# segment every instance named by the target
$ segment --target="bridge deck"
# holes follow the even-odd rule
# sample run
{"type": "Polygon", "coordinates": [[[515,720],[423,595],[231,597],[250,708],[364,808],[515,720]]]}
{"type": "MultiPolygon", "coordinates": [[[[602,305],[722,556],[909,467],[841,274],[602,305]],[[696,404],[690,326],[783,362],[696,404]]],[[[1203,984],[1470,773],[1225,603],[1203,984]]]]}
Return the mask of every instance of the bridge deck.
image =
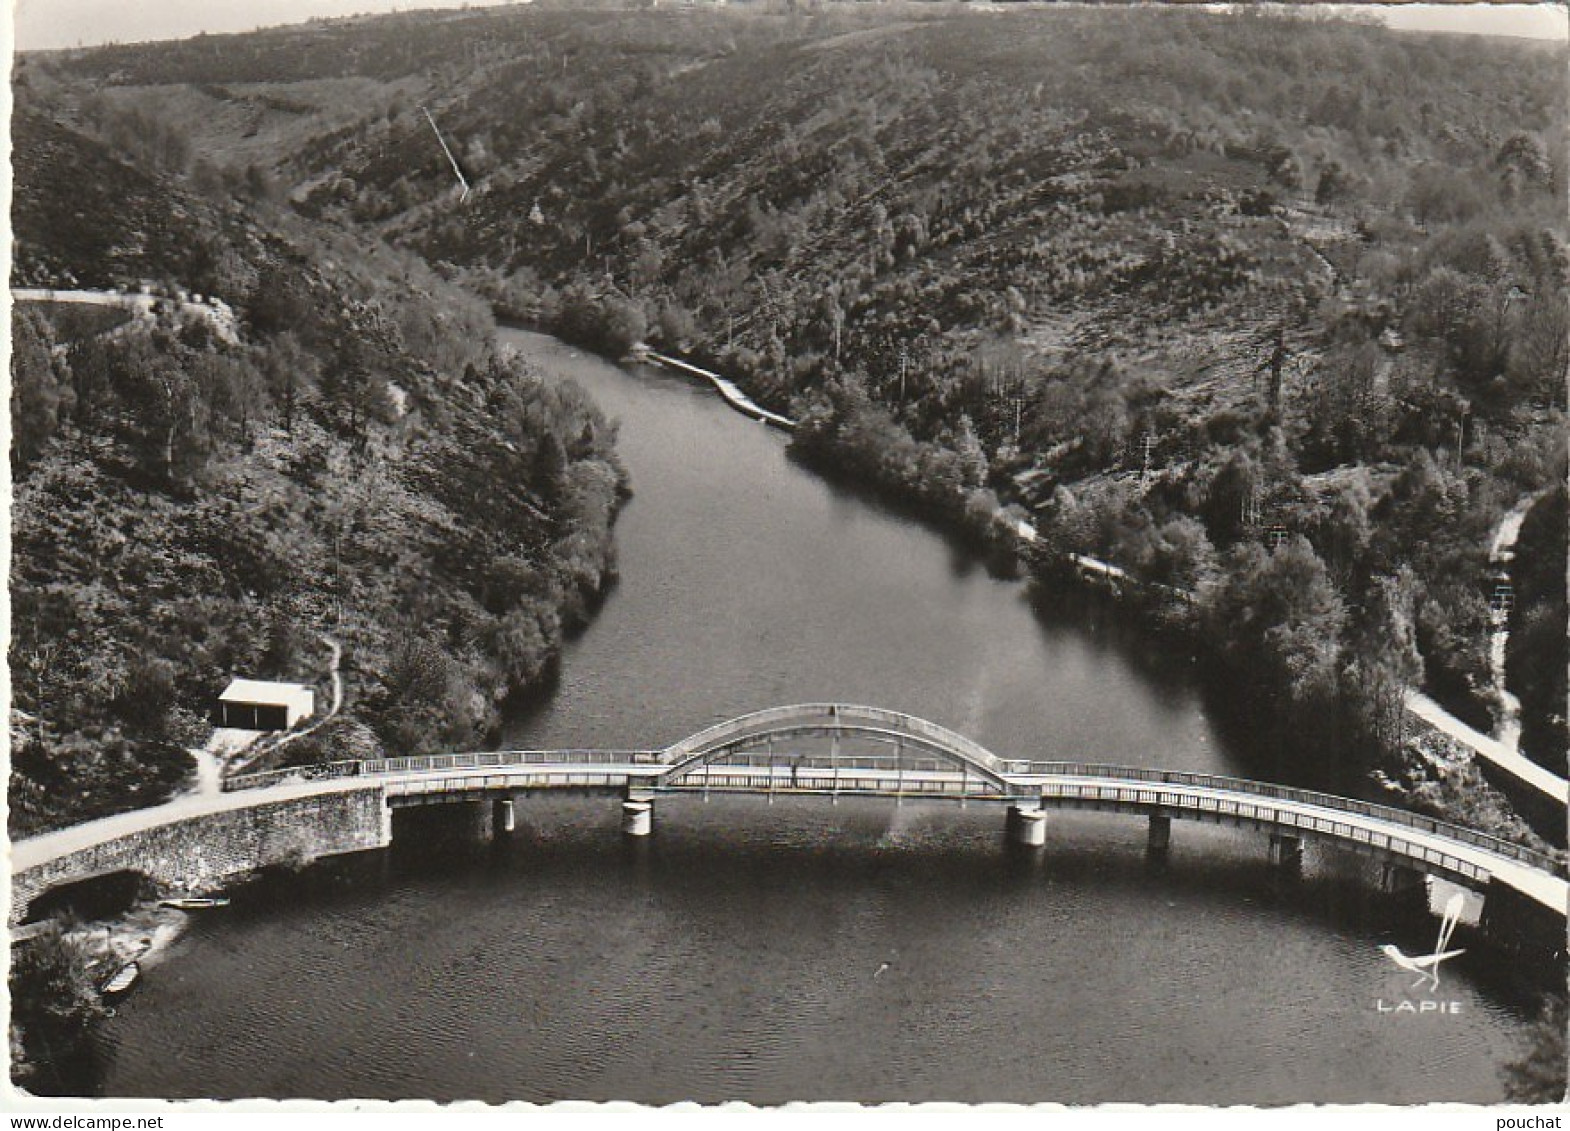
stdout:
{"type": "Polygon", "coordinates": [[[1181,809],[1198,818],[1211,813],[1219,816],[1260,814],[1260,822],[1357,845],[1362,844],[1412,858],[1414,863],[1431,865],[1457,877],[1476,871],[1475,880],[1493,876],[1562,916],[1570,909],[1570,882],[1521,861],[1446,836],[1360,814],[1304,802],[1246,797],[1209,787],[1156,785],[1138,782],[1118,783],[1099,778],[1033,778],[1042,787],[1044,804],[1074,800],[1183,815],[1181,809]]]}
{"type": "Polygon", "coordinates": [[[1330,797],[1327,804],[1266,793],[1291,791],[1248,782],[1254,790],[1229,789],[1212,784],[1149,780],[1157,771],[1128,770],[1126,777],[1110,776],[1116,767],[1100,767],[1097,773],[1009,773],[1006,793],[961,770],[914,770],[875,766],[816,766],[707,764],[676,781],[658,785],[666,766],[642,753],[631,759],[577,751],[575,761],[555,764],[528,758],[518,764],[460,765],[474,756],[445,756],[446,766],[425,767],[384,763],[372,773],[362,764],[353,776],[307,780],[284,778],[264,788],[183,798],[166,805],[123,814],[18,842],[13,846],[12,869],[18,873],[123,836],[202,815],[342,791],[379,789],[389,804],[406,804],[437,795],[481,797],[511,790],[575,788],[615,793],[631,785],[670,793],[739,792],[760,795],[791,792],[1024,803],[1163,814],[1182,819],[1247,823],[1345,843],[1409,860],[1419,868],[1478,884],[1495,878],[1563,917],[1570,902],[1570,883],[1507,846],[1475,843],[1410,823],[1424,819],[1387,810],[1404,820],[1354,810],[1373,807],[1330,797]]]}
{"type": "MultiPolygon", "coordinates": [[[[1068,774],[1008,774],[1012,794],[991,793],[975,778],[956,771],[901,771],[868,766],[804,767],[709,764],[664,793],[731,792],[758,795],[794,793],[1010,802],[1039,798],[1045,806],[1099,808],[1138,813],[1160,812],[1182,819],[1241,821],[1376,850],[1467,882],[1485,882],[1493,876],[1562,916],[1570,903],[1570,883],[1557,875],[1488,847],[1376,816],[1301,800],[1267,797],[1199,784],[1156,783],[1140,779],[1068,774]]],[[[583,788],[619,789],[632,782],[655,788],[655,776],[648,765],[607,763],[415,772],[385,775],[389,798],[520,789],[583,788]]]]}

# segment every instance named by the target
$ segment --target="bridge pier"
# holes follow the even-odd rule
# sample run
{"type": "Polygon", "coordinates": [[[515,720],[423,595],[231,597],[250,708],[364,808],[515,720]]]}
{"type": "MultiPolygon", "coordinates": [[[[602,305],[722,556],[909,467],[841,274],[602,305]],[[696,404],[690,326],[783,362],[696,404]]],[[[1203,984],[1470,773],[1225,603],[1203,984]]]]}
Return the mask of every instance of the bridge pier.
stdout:
{"type": "Polygon", "coordinates": [[[1171,817],[1154,813],[1149,819],[1147,842],[1147,856],[1163,859],[1168,853],[1171,839],[1171,817]]]}
{"type": "Polygon", "coordinates": [[[628,837],[647,837],[652,834],[653,808],[653,801],[641,800],[628,800],[622,804],[622,832],[628,837]]]}
{"type": "Polygon", "coordinates": [[[1497,877],[1492,877],[1485,892],[1480,924],[1485,933],[1495,942],[1509,950],[1558,961],[1563,959],[1567,949],[1565,920],[1542,904],[1514,889],[1497,877]]]}
{"type": "Polygon", "coordinates": [[[515,831],[516,823],[514,799],[510,796],[494,800],[492,807],[492,836],[498,839],[515,831]]]}
{"type": "Polygon", "coordinates": [[[1300,866],[1302,854],[1302,842],[1300,837],[1281,833],[1271,833],[1269,839],[1269,861],[1272,867],[1283,869],[1294,869],[1300,866]]]}
{"type": "Polygon", "coordinates": [[[1384,862],[1381,866],[1379,887],[1381,892],[1388,895],[1398,895],[1426,887],[1426,875],[1420,871],[1395,862],[1384,862]]]}
{"type": "Polygon", "coordinates": [[[1007,810],[1006,827],[1006,835],[1011,844],[1029,847],[1041,847],[1045,845],[1046,823],[1046,814],[1044,810],[1037,808],[1026,809],[1016,805],[1010,805],[1007,810]]]}

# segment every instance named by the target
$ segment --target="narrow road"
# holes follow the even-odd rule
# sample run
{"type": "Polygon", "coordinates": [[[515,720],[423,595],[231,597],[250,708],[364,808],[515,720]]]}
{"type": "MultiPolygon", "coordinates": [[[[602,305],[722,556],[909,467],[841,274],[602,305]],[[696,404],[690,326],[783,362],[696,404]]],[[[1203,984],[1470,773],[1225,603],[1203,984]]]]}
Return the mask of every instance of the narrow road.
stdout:
{"type": "Polygon", "coordinates": [[[219,727],[215,727],[204,746],[187,748],[196,763],[195,779],[189,788],[175,795],[176,799],[183,796],[216,797],[221,791],[221,783],[227,772],[229,763],[238,757],[261,736],[258,732],[219,727]]]}
{"type": "Polygon", "coordinates": [[[341,674],[342,645],[334,638],[324,635],[320,638],[330,647],[329,671],[332,687],[332,699],[330,708],[327,712],[305,728],[285,735],[258,752],[244,763],[233,768],[232,773],[242,773],[247,771],[252,763],[264,755],[271,754],[296,741],[313,733],[337,715],[343,703],[343,684],[341,674]]]}
{"type": "MultiPolygon", "coordinates": [[[[1507,622],[1502,620],[1492,636],[1491,651],[1494,679],[1504,709],[1496,738],[1482,734],[1455,717],[1417,689],[1408,689],[1403,697],[1406,710],[1472,750],[1475,754],[1562,804],[1570,804],[1570,784],[1524,756],[1519,752],[1519,700],[1505,689],[1505,653],[1508,634],[1507,622]]],[[[1521,500],[1502,522],[1491,544],[1491,559],[1503,565],[1513,559],[1513,548],[1526,514],[1537,495],[1521,500]]],[[[1069,556],[1079,570],[1121,580],[1128,575],[1117,566],[1079,555],[1069,556]]],[[[1038,536],[1034,527],[1022,519],[1008,523],[1024,541],[1034,543],[1038,536]]]]}
{"type": "MultiPolygon", "coordinates": [[[[239,791],[209,796],[191,793],[157,806],[132,810],[16,841],[11,844],[11,867],[13,875],[70,853],[99,846],[117,839],[193,818],[255,806],[260,791],[239,791]]],[[[375,784],[351,778],[324,782],[316,781],[289,782],[266,791],[265,798],[269,801],[378,788],[375,784]]]]}
{"type": "Polygon", "coordinates": [[[1439,705],[1418,691],[1409,689],[1405,696],[1405,704],[1408,710],[1420,719],[1473,750],[1475,754],[1563,805],[1570,803],[1570,783],[1493,738],[1479,732],[1452,716],[1439,705]]]}
{"type": "Polygon", "coordinates": [[[195,793],[204,796],[213,796],[221,791],[222,767],[217,757],[209,749],[204,748],[191,751],[197,762],[196,783],[195,793]]]}
{"type": "Polygon", "coordinates": [[[274,744],[272,749],[276,750],[312,733],[336,716],[342,706],[343,696],[343,686],[340,668],[342,653],[342,645],[333,638],[324,635],[322,639],[330,648],[330,663],[329,670],[332,687],[332,699],[330,709],[316,721],[300,731],[287,735],[274,744]]]}
{"type": "Polygon", "coordinates": [[[14,302],[28,301],[116,307],[131,311],[135,317],[150,322],[154,317],[154,306],[161,302],[174,304],[182,313],[205,320],[219,338],[230,345],[239,342],[237,323],[232,309],[220,299],[213,298],[208,302],[195,302],[142,293],[123,293],[114,291],[62,290],[31,288],[15,288],[11,291],[14,302]]]}
{"type": "MultiPolygon", "coordinates": [[[[1495,690],[1501,706],[1500,716],[1495,729],[1495,737],[1500,744],[1512,751],[1518,750],[1521,730],[1519,699],[1508,690],[1506,678],[1506,661],[1509,631],[1509,614],[1505,612],[1495,616],[1490,642],[1490,663],[1495,690]]],[[[1499,571],[1507,571],[1515,556],[1515,548],[1525,517],[1540,496],[1533,494],[1523,497],[1504,517],[1497,528],[1490,547],[1490,565],[1499,571]]]]}

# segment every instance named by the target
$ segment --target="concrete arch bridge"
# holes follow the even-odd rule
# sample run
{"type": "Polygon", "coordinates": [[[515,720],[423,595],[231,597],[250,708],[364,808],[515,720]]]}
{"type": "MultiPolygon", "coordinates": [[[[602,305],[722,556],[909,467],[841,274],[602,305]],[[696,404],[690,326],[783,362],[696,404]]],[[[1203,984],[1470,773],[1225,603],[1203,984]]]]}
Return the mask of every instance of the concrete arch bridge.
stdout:
{"type": "Polygon", "coordinates": [[[1331,842],[1381,861],[1383,885],[1391,891],[1437,875],[1486,894],[1485,913],[1534,920],[1534,932],[1562,949],[1569,889],[1561,862],[1498,838],[1397,808],[1239,778],[1097,763],[1003,759],[963,735],[906,713],[849,704],[817,703],[772,708],[729,719],[661,750],[492,751],[336,763],[231,778],[217,797],[190,798],[21,841],[13,847],[13,923],[23,917],[32,899],[51,886],[116,870],[135,869],[168,886],[206,883],[268,864],[385,846],[392,841],[392,810],[414,806],[487,801],[497,833],[511,832],[517,799],[538,791],[566,790],[619,796],[626,835],[650,835],[659,797],[690,794],[861,796],[991,803],[1004,810],[1008,838],[1021,846],[1043,846],[1049,811],[1063,809],[1099,810],[1144,818],[1149,852],[1166,853],[1175,821],[1195,821],[1257,829],[1266,835],[1271,864],[1292,867],[1307,839],[1331,842]]]}

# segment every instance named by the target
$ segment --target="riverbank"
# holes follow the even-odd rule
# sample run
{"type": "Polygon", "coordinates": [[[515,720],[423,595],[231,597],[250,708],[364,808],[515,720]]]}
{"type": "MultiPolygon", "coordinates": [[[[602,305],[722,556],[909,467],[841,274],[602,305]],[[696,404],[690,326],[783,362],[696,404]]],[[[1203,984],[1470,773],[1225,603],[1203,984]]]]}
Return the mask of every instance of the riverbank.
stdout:
{"type": "MultiPolygon", "coordinates": [[[[1020,508],[1004,507],[993,492],[980,484],[980,468],[949,449],[912,440],[881,407],[851,392],[831,400],[828,412],[809,413],[795,426],[791,449],[818,473],[843,478],[913,512],[966,541],[1012,557],[1051,585],[1073,585],[1113,596],[1146,630],[1180,638],[1211,666],[1225,671],[1232,698],[1269,669],[1252,662],[1244,664],[1201,630],[1216,618],[1214,602],[1230,594],[1246,607],[1255,607],[1271,586],[1272,556],[1248,567],[1263,572],[1257,581],[1228,561],[1212,562],[1210,576],[1189,565],[1190,585],[1148,580],[1117,564],[1053,544],[1020,508]]],[[[1466,771],[1464,788],[1452,780],[1463,772],[1450,762],[1441,767],[1417,738],[1430,728],[1444,732],[1470,755],[1515,776],[1562,804],[1570,794],[1564,782],[1474,731],[1414,690],[1376,701],[1365,684],[1332,671],[1337,688],[1331,702],[1316,709],[1306,707],[1306,727],[1277,728],[1284,743],[1317,754],[1326,740],[1352,745],[1351,762],[1338,753],[1330,782],[1311,766],[1304,777],[1313,784],[1348,789],[1354,777],[1386,800],[1392,795],[1426,811],[1461,821],[1485,820],[1490,832],[1545,850],[1551,846],[1524,824],[1474,769],[1466,771]],[[1461,801],[1473,789],[1489,793],[1489,799],[1461,801]],[[1405,722],[1380,721],[1391,712],[1406,718],[1405,722]],[[1334,713],[1326,728],[1325,706],[1334,713]]],[[[760,409],[740,392],[741,404],[719,384],[738,387],[711,371],[660,355],[668,366],[708,380],[732,406],[752,416],[760,409]]],[[[1273,719],[1276,704],[1297,694],[1292,682],[1246,691],[1258,710],[1240,712],[1273,719]]],[[[1376,653],[1370,658],[1345,656],[1345,665],[1387,663],[1376,653]]],[[[1309,549],[1305,567],[1315,562],[1309,549]]]]}
{"type": "MultiPolygon", "coordinates": [[[[98,1090],[100,1069],[93,1051],[98,1026],[114,1015],[114,1000],[105,995],[103,987],[131,962],[143,973],[156,968],[185,929],[183,913],[140,898],[123,911],[81,921],[68,915],[50,921],[40,929],[14,933],[11,948],[11,1083],[40,1095],[92,1095],[98,1090]]],[[[134,992],[135,982],[123,992],[134,992]]]]}
{"type": "MultiPolygon", "coordinates": [[[[426,836],[368,862],[325,863],[193,926],[166,967],[103,1029],[104,1091],[116,1095],[518,1099],[572,1097],[787,1099],[810,1095],[905,1095],[932,1060],[951,1066],[922,1096],[1036,1097],[1080,1102],[1129,1097],[1097,1049],[1145,1032],[1123,1059],[1147,1066],[1144,1098],[1242,1101],[1381,1096],[1392,1078],[1411,1082],[1411,1095],[1490,1099],[1500,1043],[1518,1026],[1481,955],[1447,968],[1447,983],[1464,1003],[1468,1060],[1433,1069],[1431,1050],[1373,1022],[1347,1054],[1347,1006],[1304,1034],[1303,1015],[1271,1007],[1283,961],[1310,983],[1376,988],[1391,976],[1374,943],[1433,937],[1426,911],[1408,903],[1394,926],[1386,900],[1347,899],[1348,883],[1375,882],[1362,861],[1308,847],[1302,882],[1280,889],[1258,833],[1174,822],[1172,867],[1148,867],[1142,827],[1104,814],[1062,812],[1051,819],[1046,855],[999,854],[1002,814],[989,807],[776,797],[775,802],[671,797],[650,854],[623,844],[614,799],[540,797],[521,804],[510,850],[478,844],[440,856],[426,836]],[[1018,1027],[1008,988],[1043,980],[1079,987],[1031,1023],[1073,1035],[1044,1067],[1035,1048],[1002,1065],[979,1035],[1018,1027]],[[1236,1060],[1291,1041],[1306,1070],[1283,1092],[1236,1060]],[[1179,995],[1161,974],[1160,942],[1180,936],[1192,958],[1179,995]],[[638,1053],[646,1042],[685,1050],[674,1075],[638,1053]],[[1169,1056],[1174,1038],[1208,1050],[1204,1063],[1169,1056]],[[572,1048],[607,1049],[608,1079],[572,1048]],[[989,954],[988,963],[956,971],[953,953],[989,954]],[[629,1002],[643,1018],[635,1033],[624,1024],[629,1002]],[[828,1092],[818,1064],[840,1072],[828,1092]]],[[[1247,745],[1218,727],[1186,657],[1155,647],[1065,586],[1064,615],[1027,616],[1032,587],[995,577],[925,523],[865,502],[784,456],[784,443],[682,377],[654,369],[629,374],[551,339],[507,334],[550,382],[576,380],[621,424],[618,445],[640,490],[617,524],[623,579],[589,631],[568,642],[559,689],[506,736],[515,750],[672,741],[742,709],[833,694],[931,717],[1005,755],[1119,761],[1201,773],[1242,774],[1247,745]]]]}
{"type": "Polygon", "coordinates": [[[708,380],[726,402],[745,415],[788,431],[795,431],[798,422],[788,417],[761,407],[749,397],[733,382],[715,373],[681,360],[652,351],[646,346],[641,345],[633,351],[631,358],[636,362],[653,363],[708,380]]]}
{"type": "Polygon", "coordinates": [[[180,937],[188,925],[188,914],[177,909],[164,907],[156,900],[145,900],[137,903],[123,915],[83,924],[64,931],[64,937],[79,941],[93,961],[95,973],[105,979],[127,963],[135,961],[146,970],[154,968],[161,963],[166,952],[180,937]]]}
{"type": "MultiPolygon", "coordinates": [[[[146,460],[163,467],[165,447],[102,423],[124,414],[152,435],[148,403],[116,385],[84,425],[69,420],[19,474],[13,498],[13,593],[19,628],[39,645],[15,655],[17,708],[37,722],[14,731],[10,832],[23,837],[164,800],[187,786],[211,730],[203,721],[224,672],[317,684],[324,715],[306,730],[258,748],[288,763],[476,744],[499,724],[505,702],[545,678],[567,635],[584,623],[615,572],[614,521],[627,489],[608,422],[574,389],[548,387],[496,357],[481,357],[441,380],[409,354],[387,368],[406,401],[378,401],[377,416],[354,409],[359,436],[346,436],[337,407],[325,399],[253,407],[253,420],[214,429],[206,467],[148,487],[146,460]],[[248,507],[266,512],[262,529],[248,529],[234,517],[248,507]],[[126,694],[102,695],[102,680],[125,681],[126,694]],[[137,635],[147,623],[162,626],[145,641],[137,635]],[[32,699],[52,695],[47,714],[32,699]]],[[[129,341],[103,344],[106,364],[125,364],[128,388],[156,371],[151,360],[188,368],[239,366],[218,344],[171,342],[140,352],[129,341]]],[[[48,351],[20,333],[20,380],[33,380],[48,351]]],[[[368,349],[383,344],[374,330],[350,324],[333,333],[368,349]]],[[[289,346],[257,346],[257,355],[283,366],[289,346]]]]}
{"type": "MultiPolygon", "coordinates": [[[[791,452],[815,472],[933,524],[934,529],[1011,563],[1006,569],[1023,566],[1050,587],[1068,586],[1109,597],[1145,632],[1157,633],[1193,651],[1228,689],[1224,702],[1242,729],[1273,728],[1284,746],[1317,756],[1329,742],[1347,746],[1361,732],[1355,755],[1336,754],[1328,769],[1311,766],[1293,775],[1298,783],[1336,790],[1364,790],[1377,799],[1407,804],[1458,823],[1487,821],[1485,831],[1549,852],[1554,846],[1515,814],[1512,805],[1472,767],[1454,763],[1458,750],[1520,778],[1552,800],[1567,794],[1563,781],[1519,757],[1500,756],[1502,748],[1417,692],[1406,688],[1376,704],[1364,701],[1368,688],[1335,672],[1336,693],[1347,701],[1309,712],[1303,725],[1281,726],[1274,711],[1292,685],[1254,690],[1240,705],[1237,695],[1266,670],[1259,664],[1237,665],[1203,630],[1221,586],[1232,584],[1234,598],[1255,602],[1235,568],[1222,573],[1213,559],[1208,578],[1190,566],[1190,586],[1148,580],[1121,565],[1055,544],[1021,508],[1003,506],[992,491],[979,485],[980,471],[952,451],[912,440],[878,405],[852,394],[834,400],[828,412],[809,412],[792,423],[791,452]],[[1437,731],[1447,735],[1449,757],[1436,759],[1422,737],[1437,731]]],[[[652,356],[669,369],[705,380],[731,407],[755,419],[764,411],[731,381],[714,372],[667,355],[652,356]]]]}

